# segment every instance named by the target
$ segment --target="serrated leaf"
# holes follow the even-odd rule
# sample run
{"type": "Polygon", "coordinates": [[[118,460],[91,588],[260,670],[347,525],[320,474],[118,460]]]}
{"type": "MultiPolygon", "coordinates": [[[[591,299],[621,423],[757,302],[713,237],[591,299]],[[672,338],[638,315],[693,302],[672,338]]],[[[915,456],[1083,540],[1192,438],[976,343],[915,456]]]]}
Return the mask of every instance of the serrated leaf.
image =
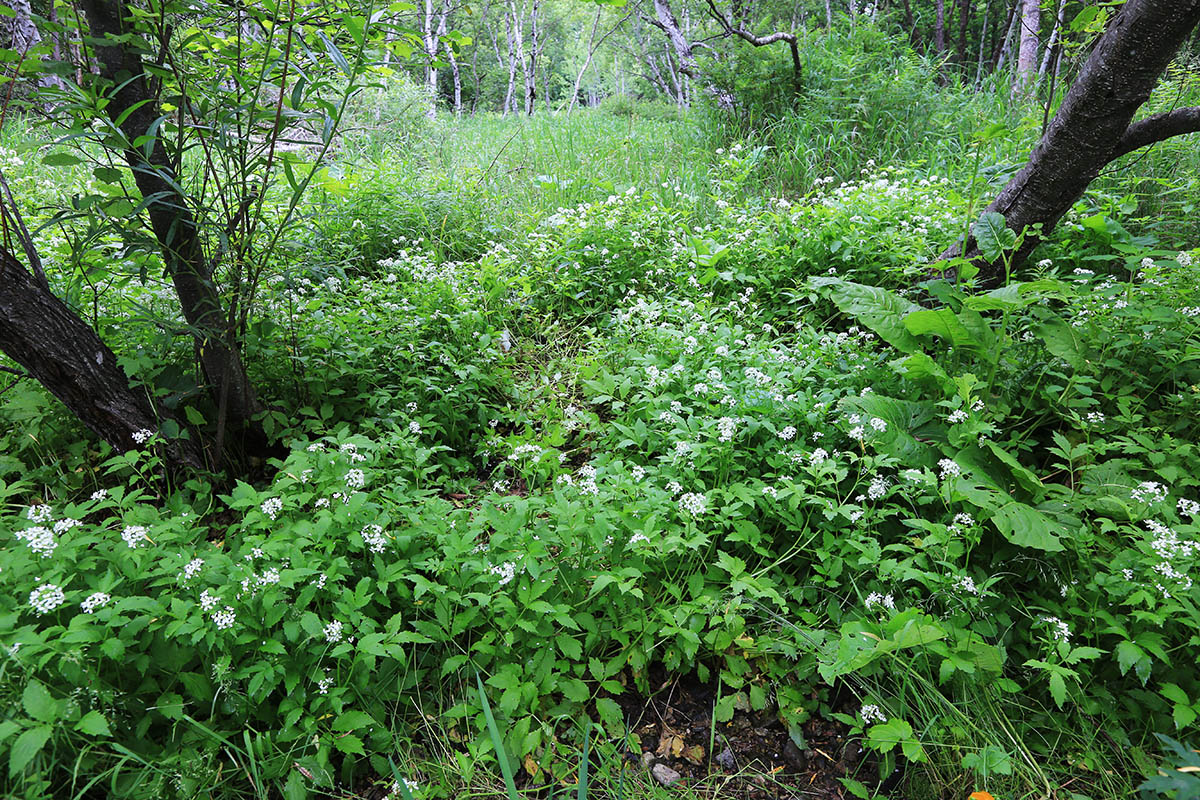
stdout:
{"type": "Polygon", "coordinates": [[[584,682],[577,678],[569,678],[571,679],[560,680],[558,686],[564,697],[573,702],[582,703],[587,701],[590,697],[590,692],[584,682]]]}
{"type": "Polygon", "coordinates": [[[884,753],[888,752],[900,744],[912,740],[913,729],[910,724],[900,718],[894,718],[872,726],[867,730],[868,744],[879,752],[884,753]]]}
{"type": "Polygon", "coordinates": [[[47,725],[26,729],[15,741],[10,752],[9,775],[13,777],[22,772],[42,748],[51,736],[52,728],[47,725]]]}
{"type": "Polygon", "coordinates": [[[569,659],[573,661],[579,661],[582,657],[582,644],[576,639],[569,636],[560,636],[555,640],[561,652],[569,659]]]}
{"type": "Polygon", "coordinates": [[[336,749],[344,753],[358,755],[365,755],[364,744],[360,738],[351,734],[345,734],[334,738],[333,742],[336,749]]]}
{"type": "Polygon", "coordinates": [[[625,730],[625,723],[623,713],[620,706],[611,698],[601,698],[596,701],[596,710],[601,722],[610,734],[616,736],[624,735],[625,730]]]}
{"type": "Polygon", "coordinates": [[[59,713],[59,705],[43,684],[35,680],[31,680],[25,687],[22,694],[22,704],[26,712],[36,720],[49,723],[57,720],[59,713]]]}
{"type": "Polygon", "coordinates": [[[371,716],[361,711],[353,710],[342,713],[337,717],[332,726],[333,730],[338,732],[353,731],[362,729],[377,724],[371,716]]]}
{"type": "Polygon", "coordinates": [[[738,697],[738,694],[730,694],[720,698],[714,707],[713,715],[716,722],[729,722],[733,717],[738,697]]]}
{"type": "Polygon", "coordinates": [[[1057,706],[1061,709],[1066,701],[1067,697],[1067,690],[1064,678],[1059,672],[1052,672],[1049,678],[1049,687],[1051,695],[1057,706]]]}
{"type": "Polygon", "coordinates": [[[89,735],[98,736],[108,736],[112,734],[107,719],[99,711],[93,710],[83,716],[74,726],[76,730],[89,735]]]}

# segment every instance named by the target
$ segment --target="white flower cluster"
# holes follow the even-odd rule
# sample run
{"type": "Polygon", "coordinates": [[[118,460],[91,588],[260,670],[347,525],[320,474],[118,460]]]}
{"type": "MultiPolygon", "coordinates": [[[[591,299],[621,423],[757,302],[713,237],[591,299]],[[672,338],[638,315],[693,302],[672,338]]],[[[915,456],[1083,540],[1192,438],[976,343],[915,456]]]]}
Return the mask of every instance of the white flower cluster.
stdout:
{"type": "Polygon", "coordinates": [[[887,722],[888,718],[879,706],[875,704],[865,704],[860,710],[860,716],[865,724],[870,724],[874,722],[882,724],[887,722]]]}
{"type": "Polygon", "coordinates": [[[272,497],[264,500],[260,506],[260,510],[271,520],[275,520],[282,509],[283,505],[282,499],[277,497],[272,497]]]}
{"type": "Polygon", "coordinates": [[[98,609],[103,607],[111,601],[111,597],[108,593],[102,592],[94,592],[82,601],[81,606],[83,613],[91,614],[98,609]]]}
{"type": "Polygon", "coordinates": [[[503,586],[512,581],[515,577],[515,562],[505,562],[501,564],[489,567],[489,573],[493,574],[498,576],[498,585],[503,586]]]}
{"type": "Polygon", "coordinates": [[[324,626],[323,630],[326,641],[330,643],[336,643],[341,641],[343,637],[343,623],[339,620],[334,620],[324,626]]]}
{"type": "Polygon", "coordinates": [[[1042,616],[1040,619],[1050,627],[1050,632],[1054,639],[1065,644],[1069,644],[1071,635],[1069,625],[1056,616],[1042,616]]]}
{"type": "Polygon", "coordinates": [[[361,489],[365,484],[365,475],[361,469],[352,469],[347,472],[344,479],[347,487],[351,489],[361,489]]]}
{"type": "Polygon", "coordinates": [[[868,610],[877,606],[881,606],[892,611],[896,608],[894,598],[891,593],[886,594],[882,594],[878,592],[871,592],[865,600],[865,605],[868,610]]]}
{"type": "Polygon", "coordinates": [[[65,594],[60,586],[48,582],[39,586],[30,593],[29,603],[39,616],[54,610],[65,602],[65,594]]]}
{"type": "Polygon", "coordinates": [[[777,433],[778,438],[785,441],[790,441],[797,435],[797,429],[793,426],[788,426],[777,433]]]}
{"type": "Polygon", "coordinates": [[[192,580],[198,574],[204,563],[202,559],[198,558],[194,558],[185,565],[178,577],[185,582],[192,580]]]}
{"type": "Polygon", "coordinates": [[[153,431],[146,429],[141,429],[131,434],[131,437],[135,443],[140,445],[146,443],[154,435],[153,431]]]}
{"type": "Polygon", "coordinates": [[[1161,502],[1166,499],[1168,493],[1167,488],[1158,482],[1150,481],[1143,481],[1131,491],[1131,496],[1136,502],[1150,504],[1161,502]]]}
{"type": "Polygon", "coordinates": [[[678,506],[681,512],[685,513],[694,518],[703,515],[707,509],[707,499],[704,494],[698,493],[686,493],[678,499],[678,506]]]}
{"type": "Polygon", "coordinates": [[[52,531],[44,526],[35,526],[15,533],[15,538],[19,541],[24,541],[33,553],[42,557],[48,557],[52,555],[58,544],[52,531]]]}
{"type": "Polygon", "coordinates": [[[979,590],[971,576],[961,576],[955,580],[954,584],[956,588],[964,592],[975,595],[979,595],[979,590]]]}
{"type": "Polygon", "coordinates": [[[121,535],[123,540],[130,549],[135,549],[145,542],[149,541],[146,527],[138,525],[126,525],[121,535]]]}
{"type": "Polygon", "coordinates": [[[202,610],[206,612],[211,610],[216,607],[220,600],[220,597],[211,593],[209,589],[204,589],[200,595],[199,602],[202,610]]]}
{"type": "Polygon", "coordinates": [[[236,614],[233,608],[229,606],[225,606],[223,610],[215,612],[212,616],[212,620],[217,630],[225,630],[232,627],[236,619],[236,614]]]}
{"type": "Polygon", "coordinates": [[[943,480],[961,475],[962,473],[961,467],[954,461],[948,458],[944,458],[938,461],[938,466],[940,470],[940,476],[943,480]]]}
{"type": "Polygon", "coordinates": [[[28,520],[34,523],[41,523],[50,521],[53,517],[53,512],[50,505],[40,504],[29,506],[26,515],[28,520]]]}
{"type": "Polygon", "coordinates": [[[517,461],[528,457],[535,461],[545,452],[544,448],[531,443],[528,443],[517,446],[509,457],[510,461],[517,461]]]}
{"type": "Polygon", "coordinates": [[[368,524],[362,528],[361,535],[364,545],[373,553],[379,554],[384,552],[387,547],[387,539],[381,526],[377,524],[368,524]]]}
{"type": "Polygon", "coordinates": [[[717,423],[719,436],[718,441],[723,442],[727,442],[731,441],[736,431],[737,420],[727,416],[719,419],[717,423]]]}

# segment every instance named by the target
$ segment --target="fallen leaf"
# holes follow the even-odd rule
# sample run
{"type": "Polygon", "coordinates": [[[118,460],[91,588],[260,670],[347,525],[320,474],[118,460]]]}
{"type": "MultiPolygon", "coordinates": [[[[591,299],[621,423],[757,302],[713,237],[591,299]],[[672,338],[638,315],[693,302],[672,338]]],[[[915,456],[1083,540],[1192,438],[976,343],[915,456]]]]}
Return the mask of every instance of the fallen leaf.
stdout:
{"type": "Polygon", "coordinates": [[[531,755],[527,755],[524,760],[524,768],[531,777],[536,777],[540,771],[540,767],[534,760],[531,755]]]}
{"type": "Polygon", "coordinates": [[[969,795],[968,800],[996,800],[988,791],[975,791],[969,795]]]}

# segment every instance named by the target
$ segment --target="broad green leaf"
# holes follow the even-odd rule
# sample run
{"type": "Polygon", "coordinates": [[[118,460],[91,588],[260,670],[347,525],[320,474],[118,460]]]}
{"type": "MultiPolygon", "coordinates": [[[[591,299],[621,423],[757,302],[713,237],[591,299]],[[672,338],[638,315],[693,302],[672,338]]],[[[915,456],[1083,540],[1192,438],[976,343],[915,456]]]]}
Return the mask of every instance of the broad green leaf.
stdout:
{"type": "Polygon", "coordinates": [[[112,734],[107,719],[99,711],[93,710],[83,716],[74,726],[76,730],[89,735],[98,736],[108,736],[112,734]]]}
{"type": "Polygon", "coordinates": [[[58,151],[47,154],[43,157],[42,162],[49,166],[71,166],[83,163],[83,159],[73,154],[65,152],[58,151]]]}
{"type": "Polygon", "coordinates": [[[1087,345],[1076,329],[1061,319],[1055,317],[1045,321],[1036,327],[1035,332],[1044,342],[1049,352],[1065,361],[1072,367],[1076,369],[1083,369],[1086,365],[1085,355],[1088,349],[1087,345]]]}
{"type": "Polygon", "coordinates": [[[990,261],[996,261],[1015,246],[1017,238],[1016,233],[1007,227],[1007,222],[1003,214],[996,212],[985,212],[974,225],[972,232],[982,254],[990,261]]]}
{"type": "Polygon", "coordinates": [[[580,703],[586,702],[590,697],[590,692],[584,682],[576,677],[559,681],[558,686],[563,695],[570,701],[580,703]]]}
{"type": "Polygon", "coordinates": [[[992,511],[992,519],[997,528],[1006,539],[1015,545],[1053,552],[1060,551],[1064,549],[1059,537],[1060,533],[1066,533],[1059,524],[1052,521],[1048,516],[1026,504],[1015,501],[1011,501],[992,511]]]}
{"type": "Polygon", "coordinates": [[[919,306],[885,289],[858,284],[831,277],[811,277],[808,284],[829,299],[844,313],[854,318],[870,329],[891,345],[906,353],[921,351],[922,343],[905,328],[903,320],[907,315],[920,310],[919,306]]]}
{"type": "Polygon", "coordinates": [[[332,725],[332,729],[339,732],[360,730],[377,724],[375,720],[369,715],[361,711],[353,710],[342,713],[337,718],[332,725]]]}
{"type": "Polygon", "coordinates": [[[1035,474],[1020,463],[1018,459],[994,441],[987,439],[984,443],[994,456],[1006,465],[1019,485],[1027,491],[1038,497],[1044,489],[1043,484],[1035,474]]]}
{"type": "Polygon", "coordinates": [[[910,724],[901,719],[894,718],[885,722],[871,726],[867,731],[868,742],[871,747],[882,753],[886,753],[895,748],[895,746],[913,740],[913,730],[910,724]]]}
{"type": "Polygon", "coordinates": [[[50,738],[52,731],[51,726],[43,725],[25,730],[15,741],[10,752],[9,775],[13,777],[22,772],[50,738]]]}
{"type": "Polygon", "coordinates": [[[57,720],[59,713],[59,705],[43,684],[35,680],[31,680],[25,687],[22,694],[22,704],[26,712],[36,720],[49,723],[57,720]]]}
{"type": "Polygon", "coordinates": [[[1066,701],[1067,697],[1067,689],[1063,675],[1058,672],[1052,672],[1049,678],[1049,687],[1051,695],[1057,706],[1061,709],[1066,701]]]}
{"type": "Polygon", "coordinates": [[[358,737],[351,734],[337,735],[333,741],[335,747],[340,751],[347,754],[360,755],[365,755],[365,750],[362,740],[358,737]]]}
{"type": "Polygon", "coordinates": [[[620,706],[612,698],[599,698],[596,702],[596,711],[606,730],[613,736],[622,736],[625,731],[625,723],[623,713],[620,706]]]}
{"type": "Polygon", "coordinates": [[[918,336],[932,335],[945,340],[955,347],[979,348],[981,344],[963,324],[950,308],[943,307],[938,309],[922,309],[906,315],[903,320],[904,327],[911,333],[918,336]]]}

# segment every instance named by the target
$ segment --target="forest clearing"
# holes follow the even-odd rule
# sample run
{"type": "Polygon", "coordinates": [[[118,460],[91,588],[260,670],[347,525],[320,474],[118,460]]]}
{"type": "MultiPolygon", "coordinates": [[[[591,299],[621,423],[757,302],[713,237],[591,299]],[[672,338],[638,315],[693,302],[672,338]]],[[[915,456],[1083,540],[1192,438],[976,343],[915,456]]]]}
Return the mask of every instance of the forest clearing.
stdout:
{"type": "Polygon", "coordinates": [[[859,798],[998,800],[1200,797],[1200,129],[1200,0],[877,0],[498,0],[397,3],[159,0],[14,0],[0,27],[0,765],[2,798],[676,799],[859,798]]]}

